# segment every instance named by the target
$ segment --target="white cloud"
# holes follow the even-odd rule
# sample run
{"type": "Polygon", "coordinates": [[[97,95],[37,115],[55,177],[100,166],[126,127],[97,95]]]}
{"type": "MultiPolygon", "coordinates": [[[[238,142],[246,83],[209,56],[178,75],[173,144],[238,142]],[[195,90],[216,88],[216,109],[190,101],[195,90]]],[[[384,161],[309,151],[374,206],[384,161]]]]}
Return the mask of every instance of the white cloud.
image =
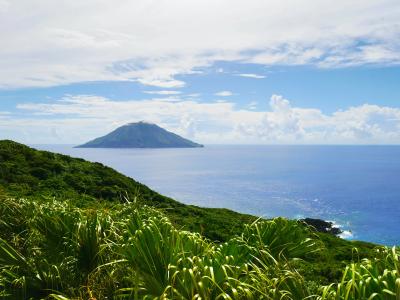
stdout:
{"type": "Polygon", "coordinates": [[[162,90],[160,91],[144,91],[144,93],[148,94],[165,95],[178,95],[182,93],[181,91],[166,90],[162,90]]]}
{"type": "Polygon", "coordinates": [[[0,14],[2,13],[6,13],[9,8],[9,4],[10,5],[8,1],[4,0],[0,0],[0,14]]]}
{"type": "Polygon", "coordinates": [[[247,73],[243,73],[241,74],[237,74],[237,76],[245,77],[248,78],[261,79],[266,78],[266,76],[257,74],[247,73]]]}
{"type": "Polygon", "coordinates": [[[186,97],[191,98],[197,98],[201,96],[201,93],[190,93],[192,94],[187,94],[186,97]]]}
{"type": "Polygon", "coordinates": [[[258,103],[252,103],[248,109],[240,109],[232,102],[222,102],[206,103],[173,97],[125,101],[115,101],[98,96],[83,95],[79,96],[67,96],[54,103],[28,104],[18,104],[18,115],[6,115],[7,119],[0,118],[0,138],[21,137],[21,142],[34,143],[79,143],[104,134],[125,123],[146,120],[203,143],[244,143],[273,144],[277,143],[314,144],[400,144],[400,109],[366,104],[337,111],[331,114],[325,114],[318,109],[293,107],[288,100],[279,95],[273,95],[269,102],[269,109],[265,111],[253,110],[258,103]],[[57,131],[57,139],[53,133],[57,131]],[[37,119],[36,114],[42,117],[37,119]]]}
{"type": "Polygon", "coordinates": [[[252,101],[248,104],[248,108],[252,110],[258,109],[257,108],[258,102],[256,101],[252,101]]]}
{"type": "Polygon", "coordinates": [[[31,0],[8,1],[0,0],[1,23],[0,40],[7,41],[5,46],[0,48],[0,88],[14,88],[30,86],[50,86],[75,82],[101,80],[134,80],[143,84],[168,88],[182,87],[185,83],[176,76],[200,71],[195,68],[211,66],[215,61],[230,61],[249,62],[266,65],[279,64],[311,64],[321,67],[332,67],[371,64],[400,64],[400,2],[396,0],[329,0],[323,1],[305,0],[301,1],[285,0],[223,0],[219,1],[203,0],[182,1],[174,0],[156,2],[118,0],[118,4],[104,0],[59,1],[43,0],[39,3],[31,0]]]}
{"type": "Polygon", "coordinates": [[[228,97],[233,95],[234,94],[230,91],[221,91],[214,94],[214,95],[222,97],[228,97]]]}
{"type": "Polygon", "coordinates": [[[152,79],[140,78],[136,80],[144,85],[154,86],[164,88],[180,88],[184,86],[185,86],[185,82],[179,80],[167,79],[152,79]]]}

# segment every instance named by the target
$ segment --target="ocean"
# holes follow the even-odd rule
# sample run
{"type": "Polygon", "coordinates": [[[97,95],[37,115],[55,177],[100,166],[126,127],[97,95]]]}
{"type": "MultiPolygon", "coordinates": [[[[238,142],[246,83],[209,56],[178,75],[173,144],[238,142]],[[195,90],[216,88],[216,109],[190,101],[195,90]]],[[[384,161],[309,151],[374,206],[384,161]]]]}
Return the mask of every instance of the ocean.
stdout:
{"type": "Polygon", "coordinates": [[[203,148],[169,149],[100,149],[74,148],[70,145],[35,145],[34,148],[52,151],[103,163],[165,195],[169,196],[181,202],[206,207],[222,207],[241,212],[269,218],[279,216],[294,218],[310,217],[333,221],[344,230],[343,238],[367,241],[388,245],[400,245],[400,146],[284,146],[238,145],[207,145],[203,148]]]}

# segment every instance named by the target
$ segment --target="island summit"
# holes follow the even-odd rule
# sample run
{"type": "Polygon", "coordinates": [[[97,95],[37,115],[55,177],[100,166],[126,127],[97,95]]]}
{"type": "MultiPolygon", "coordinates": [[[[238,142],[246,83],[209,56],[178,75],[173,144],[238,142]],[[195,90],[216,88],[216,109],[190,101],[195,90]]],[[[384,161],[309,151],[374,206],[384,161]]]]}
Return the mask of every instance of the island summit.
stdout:
{"type": "Polygon", "coordinates": [[[142,121],[140,122],[127,124],[116,129],[110,133],[102,137],[97,138],[82,145],[76,146],[79,148],[188,148],[203,147],[203,145],[196,143],[164,129],[154,124],[142,121]]]}

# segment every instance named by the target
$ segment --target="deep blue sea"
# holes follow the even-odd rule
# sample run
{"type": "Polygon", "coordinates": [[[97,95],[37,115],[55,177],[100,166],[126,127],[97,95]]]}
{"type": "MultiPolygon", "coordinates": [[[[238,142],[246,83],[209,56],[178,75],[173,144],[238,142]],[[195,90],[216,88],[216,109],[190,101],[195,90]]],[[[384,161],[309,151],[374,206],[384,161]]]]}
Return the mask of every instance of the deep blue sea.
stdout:
{"type": "Polygon", "coordinates": [[[400,244],[400,146],[261,146],[211,145],[204,148],[178,149],[86,149],[63,145],[36,145],[35,147],[103,163],[147,185],[160,193],[171,197],[184,203],[207,207],[225,207],[239,212],[268,217],[283,216],[291,218],[311,217],[334,221],[345,230],[343,237],[380,243],[388,245],[400,244]]]}

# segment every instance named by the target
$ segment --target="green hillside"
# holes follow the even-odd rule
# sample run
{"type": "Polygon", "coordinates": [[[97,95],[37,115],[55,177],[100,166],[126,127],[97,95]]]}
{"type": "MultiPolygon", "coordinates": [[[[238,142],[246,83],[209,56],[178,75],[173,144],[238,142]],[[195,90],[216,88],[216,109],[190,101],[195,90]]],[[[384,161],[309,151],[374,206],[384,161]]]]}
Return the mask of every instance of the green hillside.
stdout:
{"type": "MultiPolygon", "coordinates": [[[[322,299],[365,299],[355,292],[353,298],[341,298],[344,289],[330,284],[355,278],[349,286],[356,289],[358,283],[374,276],[381,278],[362,293],[384,292],[381,281],[387,281],[387,290],[393,291],[396,283],[400,292],[399,268],[395,271],[399,259],[397,254],[369,243],[343,240],[329,234],[316,232],[303,223],[279,218],[269,221],[223,209],[202,208],[183,204],[157,193],[146,186],[103,165],[44,151],[39,151],[12,141],[0,141],[0,295],[7,299],[38,299],[48,297],[55,299],[104,299],[109,298],[141,299],[145,297],[165,299],[192,299],[197,295],[204,299],[300,299],[317,294],[322,299]]],[[[397,299],[389,297],[375,299],[397,299]]]]}
{"type": "Polygon", "coordinates": [[[184,148],[203,147],[203,146],[164,129],[154,124],[143,122],[133,123],[127,124],[116,129],[110,133],[102,137],[97,138],[82,145],[77,147],[90,148],[184,148]]]}
{"type": "Polygon", "coordinates": [[[11,195],[17,197],[33,197],[53,196],[59,199],[75,199],[78,205],[85,205],[93,201],[97,202],[101,201],[124,202],[126,198],[132,201],[136,199],[142,203],[164,210],[177,225],[184,226],[190,230],[202,232],[209,238],[223,241],[233,235],[241,232],[243,223],[254,221],[254,217],[237,213],[226,209],[205,209],[180,203],[170,198],[161,195],[142,184],[99,163],[93,163],[80,159],[44,151],[39,151],[12,141],[0,141],[0,185],[11,195]]]}

